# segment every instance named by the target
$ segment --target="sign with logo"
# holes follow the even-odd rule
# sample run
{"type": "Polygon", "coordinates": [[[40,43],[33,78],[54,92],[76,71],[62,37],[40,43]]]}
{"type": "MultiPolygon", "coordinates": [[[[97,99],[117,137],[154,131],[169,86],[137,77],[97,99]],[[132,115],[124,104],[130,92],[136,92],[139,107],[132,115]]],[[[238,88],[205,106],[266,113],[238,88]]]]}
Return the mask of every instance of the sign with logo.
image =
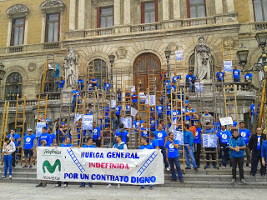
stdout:
{"type": "Polygon", "coordinates": [[[83,118],[83,115],[82,114],[76,114],[74,118],[74,125],[79,119],[83,118]]]}
{"type": "Polygon", "coordinates": [[[183,51],[179,50],[181,51],[175,51],[175,53],[176,61],[181,60],[183,60],[183,51]]]}
{"type": "Polygon", "coordinates": [[[46,127],[46,122],[37,122],[36,131],[36,137],[39,137],[42,133],[42,128],[45,127],[46,127]]]}
{"type": "Polygon", "coordinates": [[[93,115],[84,115],[83,118],[82,124],[83,123],[82,129],[85,130],[92,130],[93,128],[93,115]]]}
{"type": "Polygon", "coordinates": [[[223,61],[224,63],[224,72],[232,72],[232,61],[223,61]]]}
{"type": "Polygon", "coordinates": [[[115,108],[116,106],[116,100],[111,100],[111,108],[115,108]]]}
{"type": "Polygon", "coordinates": [[[198,93],[203,92],[203,83],[197,82],[195,82],[195,92],[198,93]]]}
{"type": "Polygon", "coordinates": [[[91,182],[114,183],[138,185],[163,184],[164,182],[163,157],[160,150],[153,149],[137,150],[124,150],[101,148],[77,148],[61,147],[57,148],[49,147],[38,147],[37,152],[38,159],[37,162],[37,179],[42,180],[72,182],[91,182]]]}
{"type": "Polygon", "coordinates": [[[203,147],[208,148],[217,148],[217,135],[215,134],[202,134],[203,143],[203,147]]]}

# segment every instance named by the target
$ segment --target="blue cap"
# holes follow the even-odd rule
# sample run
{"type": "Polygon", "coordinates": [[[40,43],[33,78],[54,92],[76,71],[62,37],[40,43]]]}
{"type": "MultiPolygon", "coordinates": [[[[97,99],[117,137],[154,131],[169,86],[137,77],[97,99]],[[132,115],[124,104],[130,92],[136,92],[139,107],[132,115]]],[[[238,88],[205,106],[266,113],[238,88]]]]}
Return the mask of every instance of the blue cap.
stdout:
{"type": "Polygon", "coordinates": [[[185,100],[185,103],[189,103],[189,101],[187,100],[185,100]]]}

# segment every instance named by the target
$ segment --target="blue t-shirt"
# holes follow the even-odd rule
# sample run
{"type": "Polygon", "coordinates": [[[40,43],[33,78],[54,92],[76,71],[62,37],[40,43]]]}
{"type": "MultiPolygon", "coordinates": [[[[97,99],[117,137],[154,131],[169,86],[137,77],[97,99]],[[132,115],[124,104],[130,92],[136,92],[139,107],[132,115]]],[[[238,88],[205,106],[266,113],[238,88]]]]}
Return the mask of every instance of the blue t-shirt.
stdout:
{"type": "Polygon", "coordinates": [[[193,144],[193,133],[190,131],[184,131],[184,142],[185,146],[192,146],[193,144]]]}
{"type": "Polygon", "coordinates": [[[73,90],[72,94],[73,92],[73,99],[77,99],[77,96],[81,95],[80,94],[80,92],[76,90],[73,90]],[[75,96],[75,94],[76,94],[76,95],[75,96]]]}
{"type": "Polygon", "coordinates": [[[64,86],[65,81],[64,80],[60,80],[58,81],[57,82],[58,88],[63,88],[64,86]]]}
{"type": "Polygon", "coordinates": [[[206,129],[205,131],[205,134],[214,134],[216,131],[214,127],[210,129],[206,129]]]}
{"type": "Polygon", "coordinates": [[[152,146],[149,144],[145,145],[147,146],[143,145],[142,145],[138,148],[141,149],[154,149],[153,146],[152,146]]]}
{"type": "Polygon", "coordinates": [[[41,142],[42,140],[46,140],[47,144],[49,144],[50,136],[48,133],[42,134],[44,133],[42,133],[39,138],[38,145],[38,147],[41,146],[41,142]]]}
{"type": "Polygon", "coordinates": [[[232,135],[229,130],[225,130],[224,133],[221,129],[221,132],[220,130],[217,134],[218,139],[219,137],[220,143],[225,144],[229,143],[229,141],[232,135]]]}
{"type": "Polygon", "coordinates": [[[121,111],[121,106],[117,106],[116,109],[116,115],[120,115],[121,111]]]}
{"type": "Polygon", "coordinates": [[[244,80],[248,80],[252,81],[252,78],[253,76],[250,72],[249,74],[245,74],[244,78],[246,79],[244,80]]]}
{"type": "Polygon", "coordinates": [[[84,81],[83,79],[78,79],[77,82],[78,80],[78,85],[83,85],[84,81]]]}
{"type": "MultiPolygon", "coordinates": [[[[252,115],[255,116],[255,106],[253,103],[250,107],[250,110],[252,110],[252,115]]],[[[258,104],[257,113],[257,117],[259,113],[260,104],[258,104]]]]}
{"type": "Polygon", "coordinates": [[[261,149],[261,145],[260,140],[261,142],[261,136],[257,136],[257,150],[260,150],[261,149]]]}
{"type": "Polygon", "coordinates": [[[147,137],[148,139],[149,135],[149,128],[144,128],[142,127],[140,128],[141,132],[141,137],[147,137]]]}
{"type": "Polygon", "coordinates": [[[86,143],[84,146],[83,144],[83,148],[96,148],[93,144],[90,146],[89,147],[86,143]]]}
{"type": "Polygon", "coordinates": [[[54,142],[53,141],[56,137],[56,136],[53,132],[51,135],[50,133],[49,142],[48,144],[47,142],[47,146],[52,146],[50,145],[54,142]]]}
{"type": "Polygon", "coordinates": [[[248,144],[250,136],[251,136],[251,134],[249,130],[245,128],[243,131],[243,129],[239,129],[240,136],[242,137],[246,145],[248,144]]]}
{"type": "MultiPolygon", "coordinates": [[[[137,129],[141,128],[143,123],[143,120],[139,120],[141,121],[134,121],[134,125],[133,123],[135,129],[137,129]]],[[[136,130],[134,131],[137,132],[136,130]]]]}
{"type": "Polygon", "coordinates": [[[178,76],[174,76],[172,79],[172,81],[176,83],[176,81],[180,79],[180,78],[179,74],[178,76]]]}
{"type": "Polygon", "coordinates": [[[159,116],[160,115],[161,115],[163,111],[163,106],[161,104],[160,106],[156,106],[156,110],[159,116]]]}
{"type": "Polygon", "coordinates": [[[224,72],[217,72],[216,75],[218,81],[224,81],[224,72]]]}
{"type": "Polygon", "coordinates": [[[98,79],[96,77],[95,79],[91,79],[91,81],[97,81],[95,85],[97,88],[98,86],[98,79]]]}
{"type": "Polygon", "coordinates": [[[233,75],[234,79],[240,79],[240,71],[238,68],[237,70],[233,69],[233,75]]]}
{"type": "Polygon", "coordinates": [[[154,149],[158,146],[159,148],[159,143],[157,139],[156,138],[150,141],[152,142],[150,144],[154,149]]]}
{"type": "Polygon", "coordinates": [[[97,140],[100,136],[101,129],[98,127],[97,127],[93,129],[93,140],[97,140]]]}
{"type": "Polygon", "coordinates": [[[109,90],[110,88],[110,83],[104,83],[104,90],[109,90]]]}
{"type": "Polygon", "coordinates": [[[165,130],[161,130],[161,131],[156,130],[154,133],[155,133],[155,137],[158,141],[160,147],[163,147],[165,142],[165,137],[167,137],[167,134],[165,130]]]}
{"type": "Polygon", "coordinates": [[[196,143],[201,144],[201,132],[202,130],[199,126],[196,130],[194,140],[193,138],[193,143],[196,143]]]}
{"type": "Polygon", "coordinates": [[[133,103],[137,103],[138,101],[138,95],[132,95],[132,101],[133,103]]]}
{"type": "Polygon", "coordinates": [[[24,141],[25,141],[24,145],[24,149],[32,149],[33,147],[34,141],[36,138],[35,134],[30,135],[30,136],[26,134],[24,137],[24,141]]]}
{"type": "Polygon", "coordinates": [[[186,81],[187,83],[192,82],[193,82],[195,77],[193,76],[195,75],[191,75],[191,77],[188,73],[186,76],[186,81]]]}
{"type": "Polygon", "coordinates": [[[167,115],[171,115],[171,104],[168,104],[167,107],[167,115]]]}
{"type": "MultiPolygon", "coordinates": [[[[173,144],[169,141],[168,140],[165,146],[166,149],[167,147],[168,151],[168,158],[175,158],[179,157],[179,152],[178,148],[175,148],[173,144]]],[[[179,144],[178,140],[176,140],[172,141],[176,144],[179,144]]]]}
{"type": "Polygon", "coordinates": [[[155,128],[156,125],[156,122],[154,118],[151,117],[150,120],[150,129],[151,131],[155,131],[156,126],[155,128]]]}
{"type": "Polygon", "coordinates": [[[120,129],[117,129],[116,133],[114,134],[117,136],[121,135],[122,137],[122,143],[123,141],[126,145],[127,143],[127,138],[128,132],[129,131],[125,130],[122,132],[121,133],[120,129]]]}
{"type": "Polygon", "coordinates": [[[61,147],[72,147],[74,146],[70,143],[67,145],[65,145],[64,143],[59,146],[61,147]]]}
{"type": "MultiPolygon", "coordinates": [[[[13,138],[15,139],[14,143],[16,147],[20,145],[19,144],[17,140],[21,137],[20,136],[18,133],[14,133],[13,138]]],[[[7,137],[11,139],[11,137],[10,133],[7,137]]]]}

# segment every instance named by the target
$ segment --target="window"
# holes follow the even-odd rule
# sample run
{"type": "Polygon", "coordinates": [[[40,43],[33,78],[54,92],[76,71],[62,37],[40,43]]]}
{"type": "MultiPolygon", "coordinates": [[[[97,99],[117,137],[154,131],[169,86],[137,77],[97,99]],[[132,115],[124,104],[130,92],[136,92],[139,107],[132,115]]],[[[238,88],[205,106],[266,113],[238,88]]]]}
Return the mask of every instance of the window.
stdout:
{"type": "Polygon", "coordinates": [[[13,19],[12,29],[12,33],[11,46],[18,46],[23,45],[24,39],[24,34],[25,22],[25,18],[16,18],[18,19],[13,19]]]}
{"type": "Polygon", "coordinates": [[[188,18],[194,18],[205,17],[206,15],[205,4],[205,0],[188,0],[188,18]]]}
{"type": "Polygon", "coordinates": [[[254,5],[254,9],[255,21],[259,22],[262,21],[267,21],[267,0],[253,0],[254,5]]]}
{"type": "Polygon", "coordinates": [[[157,10],[158,6],[158,0],[153,1],[155,2],[142,2],[141,7],[142,11],[141,9],[141,19],[142,23],[153,23],[158,21],[158,14],[157,10]]]}
{"type": "Polygon", "coordinates": [[[55,13],[57,14],[47,14],[46,17],[46,42],[58,42],[59,40],[59,19],[60,21],[59,13],[55,13]]]}
{"type": "Polygon", "coordinates": [[[22,78],[21,74],[17,72],[12,72],[14,73],[9,74],[6,80],[5,91],[5,99],[8,100],[16,100],[17,98],[17,96],[18,94],[20,99],[22,95],[22,78]]]}
{"type": "MultiPolygon", "coordinates": [[[[56,85],[55,81],[56,83],[55,76],[55,70],[48,69],[46,73],[46,79],[45,86],[44,88],[45,92],[55,92],[56,90],[56,85]]],[[[43,82],[43,79],[44,75],[42,75],[41,85],[43,82]]],[[[42,85],[41,86],[42,89],[42,85]]]]}
{"type": "Polygon", "coordinates": [[[114,23],[113,16],[113,7],[105,7],[103,8],[98,8],[98,24],[97,22],[98,28],[105,28],[112,27],[114,23]]]}
{"type": "Polygon", "coordinates": [[[93,76],[98,79],[98,87],[101,88],[102,88],[104,80],[109,79],[107,69],[107,65],[105,61],[100,59],[95,59],[89,63],[89,70],[88,68],[89,79],[93,78],[91,77],[93,76]]]}

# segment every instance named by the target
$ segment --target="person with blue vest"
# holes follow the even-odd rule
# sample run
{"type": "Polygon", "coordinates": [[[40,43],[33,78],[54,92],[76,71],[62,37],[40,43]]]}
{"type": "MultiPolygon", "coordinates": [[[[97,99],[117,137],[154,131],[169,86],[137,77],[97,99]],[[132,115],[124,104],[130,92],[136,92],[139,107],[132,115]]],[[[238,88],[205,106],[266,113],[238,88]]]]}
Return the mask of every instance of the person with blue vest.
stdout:
{"type": "Polygon", "coordinates": [[[195,90],[194,89],[195,78],[192,71],[190,71],[189,74],[186,75],[186,84],[189,88],[190,93],[191,92],[195,90]]]}
{"type": "Polygon", "coordinates": [[[84,81],[79,75],[77,82],[80,92],[81,91],[84,89],[84,81]]]}
{"type": "Polygon", "coordinates": [[[220,156],[222,159],[222,164],[226,169],[226,164],[227,160],[231,159],[229,157],[229,141],[232,136],[231,132],[228,129],[227,131],[225,126],[221,126],[221,130],[217,132],[217,136],[219,140],[220,148],[220,156]]]}
{"type": "Polygon", "coordinates": [[[49,144],[50,136],[47,131],[47,128],[45,127],[42,128],[42,133],[39,137],[38,143],[38,147],[41,146],[41,142],[42,140],[46,140],[47,144],[49,144]]]}
{"type": "Polygon", "coordinates": [[[124,124],[122,123],[118,125],[120,126],[119,127],[116,131],[115,136],[122,136],[122,140],[126,145],[127,143],[128,134],[129,134],[127,130],[125,129],[124,128],[124,124]]]}
{"type": "Polygon", "coordinates": [[[158,141],[155,137],[155,133],[152,131],[150,134],[150,145],[153,146],[154,149],[156,149],[160,150],[159,146],[159,142],[158,141]]]}
{"type": "Polygon", "coordinates": [[[32,168],[33,157],[33,153],[35,148],[37,144],[36,135],[34,134],[33,133],[32,129],[28,129],[27,132],[23,138],[22,143],[21,145],[24,151],[25,164],[23,168],[28,168],[28,160],[30,160],[30,164],[29,168],[32,168]]]}
{"type": "Polygon", "coordinates": [[[244,184],[246,183],[244,179],[244,171],[243,167],[244,163],[244,151],[246,148],[243,138],[239,136],[238,130],[236,129],[231,129],[233,137],[230,138],[229,143],[230,155],[232,166],[232,179],[231,183],[233,183],[233,185],[236,181],[236,169],[238,164],[239,169],[240,179],[241,183],[244,184]]]}
{"type": "Polygon", "coordinates": [[[224,82],[224,78],[226,75],[223,71],[222,73],[222,69],[223,68],[219,67],[218,72],[216,74],[217,82],[224,82]]]}
{"type": "Polygon", "coordinates": [[[155,133],[155,138],[158,140],[159,144],[159,148],[160,148],[163,155],[163,156],[165,167],[167,170],[168,171],[170,170],[169,165],[166,158],[166,150],[165,148],[167,140],[167,135],[166,131],[163,128],[162,124],[159,124],[158,126],[158,130],[157,130],[153,133],[155,133]]]}
{"type": "MultiPolygon", "coordinates": [[[[64,143],[59,146],[62,147],[68,147],[73,148],[73,145],[69,142],[71,141],[70,138],[66,137],[64,139],[64,143]]],[[[55,186],[56,187],[61,187],[62,182],[60,181],[59,180],[55,186]]],[[[67,182],[62,183],[64,184],[64,188],[68,187],[68,182],[67,182]]]]}
{"type": "Polygon", "coordinates": [[[20,145],[20,135],[18,133],[14,133],[16,132],[12,129],[10,132],[10,133],[7,137],[13,142],[14,142],[16,149],[16,151],[12,153],[12,167],[15,167],[16,165],[16,154],[18,150],[18,146],[20,145]]]}
{"type": "Polygon", "coordinates": [[[262,143],[261,152],[262,164],[265,168],[266,167],[267,157],[267,140],[264,140],[262,143]]]}
{"type": "Polygon", "coordinates": [[[174,140],[174,135],[175,134],[171,133],[169,135],[169,141],[167,141],[165,147],[166,149],[167,161],[170,165],[172,177],[172,181],[176,181],[177,177],[174,169],[174,165],[176,166],[176,170],[178,175],[178,177],[181,183],[184,183],[183,177],[180,165],[179,158],[179,144],[178,140],[174,140]]]}
{"type": "MultiPolygon", "coordinates": [[[[122,135],[117,135],[116,138],[116,142],[113,147],[113,148],[121,150],[126,150],[128,149],[126,144],[122,141],[122,135]]],[[[106,188],[109,188],[113,186],[113,184],[109,184],[106,188]]],[[[120,184],[118,184],[118,188],[120,188],[120,184]]]]}
{"type": "Polygon", "coordinates": [[[193,134],[189,129],[189,124],[185,124],[184,127],[184,150],[185,156],[187,167],[184,169],[191,169],[189,158],[191,159],[192,164],[195,171],[199,171],[198,170],[195,160],[193,150],[193,134]]]}
{"type": "MultiPolygon", "coordinates": [[[[83,144],[83,148],[96,148],[93,144],[93,140],[90,136],[87,140],[87,142],[84,146],[83,144]]],[[[84,182],[83,181],[79,187],[85,187],[86,183],[84,182]]],[[[88,186],[91,187],[92,187],[92,183],[90,182],[88,182],[88,186]]]]}
{"type": "Polygon", "coordinates": [[[236,68],[238,67],[236,65],[233,70],[233,76],[234,82],[240,82],[240,70],[236,68]]]}
{"type": "Polygon", "coordinates": [[[251,166],[251,153],[248,147],[248,145],[251,134],[249,130],[250,129],[245,128],[245,124],[244,122],[240,122],[239,125],[239,133],[240,135],[243,139],[247,148],[245,150],[247,158],[247,161],[246,166],[251,166]]]}

